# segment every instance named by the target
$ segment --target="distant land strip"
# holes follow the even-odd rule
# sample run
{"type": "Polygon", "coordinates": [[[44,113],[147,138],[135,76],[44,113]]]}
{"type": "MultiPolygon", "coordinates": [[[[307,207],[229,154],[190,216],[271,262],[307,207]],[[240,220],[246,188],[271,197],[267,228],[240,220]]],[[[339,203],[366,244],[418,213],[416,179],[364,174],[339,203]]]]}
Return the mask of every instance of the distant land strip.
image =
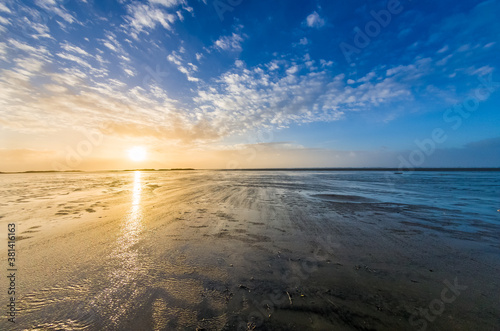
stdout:
{"type": "Polygon", "coordinates": [[[231,169],[206,169],[184,168],[158,169],[136,169],[114,170],[97,170],[93,171],[71,170],[62,171],[50,170],[15,172],[0,172],[0,174],[12,174],[45,173],[81,173],[85,172],[89,173],[96,172],[120,172],[143,171],[153,172],[158,171],[158,172],[165,171],[186,171],[199,170],[222,171],[387,171],[394,172],[397,174],[411,173],[416,171],[421,172],[429,171],[452,172],[488,171],[493,172],[500,172],[500,167],[484,167],[475,168],[469,167],[465,168],[418,168],[410,169],[388,168],[368,167],[366,168],[253,168],[231,169]]]}

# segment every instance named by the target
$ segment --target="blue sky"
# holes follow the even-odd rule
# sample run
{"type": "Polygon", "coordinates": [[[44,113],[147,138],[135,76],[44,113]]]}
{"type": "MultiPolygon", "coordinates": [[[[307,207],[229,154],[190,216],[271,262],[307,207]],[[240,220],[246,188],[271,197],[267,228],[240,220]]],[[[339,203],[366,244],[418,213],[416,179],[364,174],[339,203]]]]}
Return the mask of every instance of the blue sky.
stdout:
{"type": "Polygon", "coordinates": [[[2,170],[62,168],[102,169],[130,167],[123,157],[124,150],[136,145],[145,146],[150,157],[144,166],[159,167],[191,166],[199,168],[255,167],[400,166],[403,158],[413,166],[500,166],[500,84],[499,65],[500,5],[499,1],[333,1],[165,0],[133,1],[51,0],[17,1],[6,0],[0,4],[0,138],[0,154],[4,160],[2,170]],[[435,130],[447,139],[432,139],[435,130]]]}

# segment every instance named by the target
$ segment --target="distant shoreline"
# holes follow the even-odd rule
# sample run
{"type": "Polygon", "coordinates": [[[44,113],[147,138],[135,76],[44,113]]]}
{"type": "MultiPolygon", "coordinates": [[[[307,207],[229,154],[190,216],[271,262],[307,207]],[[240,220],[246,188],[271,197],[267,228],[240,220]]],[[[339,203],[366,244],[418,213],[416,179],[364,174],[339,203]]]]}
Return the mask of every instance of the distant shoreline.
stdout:
{"type": "Polygon", "coordinates": [[[20,174],[43,173],[71,173],[120,172],[143,171],[153,172],[176,171],[193,171],[197,170],[220,171],[380,171],[384,172],[385,171],[394,172],[398,174],[411,173],[416,171],[421,172],[431,172],[435,171],[446,172],[470,172],[474,171],[493,172],[500,172],[500,167],[494,168],[495,167],[475,168],[417,168],[409,170],[402,170],[398,168],[381,168],[371,167],[369,168],[253,168],[231,169],[206,169],[184,168],[158,169],[136,169],[114,170],[96,170],[92,171],[72,170],[63,171],[49,170],[32,171],[12,172],[0,172],[0,174],[20,174]]]}
{"type": "Polygon", "coordinates": [[[266,168],[244,169],[213,169],[220,171],[386,171],[406,173],[410,173],[416,171],[448,171],[452,172],[463,171],[500,171],[500,167],[498,168],[493,168],[490,167],[486,168],[416,168],[409,170],[402,170],[398,168],[266,168]]]}
{"type": "Polygon", "coordinates": [[[53,170],[28,171],[16,172],[0,172],[0,174],[20,174],[41,173],[83,173],[106,172],[120,172],[143,171],[155,171],[159,172],[164,171],[188,171],[195,170],[197,169],[189,168],[173,168],[171,169],[136,169],[114,170],[94,170],[92,171],[74,170],[59,171],[53,170]]]}

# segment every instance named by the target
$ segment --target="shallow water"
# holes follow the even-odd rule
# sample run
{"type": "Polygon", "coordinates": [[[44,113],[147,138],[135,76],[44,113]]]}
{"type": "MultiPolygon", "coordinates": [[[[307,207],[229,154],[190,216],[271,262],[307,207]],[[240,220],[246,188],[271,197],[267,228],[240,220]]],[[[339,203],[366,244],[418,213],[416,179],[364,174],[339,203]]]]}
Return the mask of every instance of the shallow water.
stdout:
{"type": "Polygon", "coordinates": [[[436,207],[458,212],[456,216],[462,219],[467,219],[474,215],[482,221],[499,224],[500,220],[500,172],[416,172],[399,175],[392,172],[359,172],[319,172],[305,175],[313,176],[322,181],[326,187],[321,191],[332,190],[333,194],[357,195],[377,199],[383,202],[391,202],[436,207]]]}

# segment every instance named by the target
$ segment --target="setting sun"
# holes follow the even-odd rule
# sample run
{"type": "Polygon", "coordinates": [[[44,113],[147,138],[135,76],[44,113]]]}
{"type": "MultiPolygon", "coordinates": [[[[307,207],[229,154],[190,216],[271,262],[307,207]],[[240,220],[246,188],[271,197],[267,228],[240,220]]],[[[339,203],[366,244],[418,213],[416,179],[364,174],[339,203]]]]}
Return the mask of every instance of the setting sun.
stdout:
{"type": "Polygon", "coordinates": [[[131,160],[136,162],[143,161],[146,159],[146,149],[143,147],[137,146],[128,150],[128,155],[131,160]]]}

